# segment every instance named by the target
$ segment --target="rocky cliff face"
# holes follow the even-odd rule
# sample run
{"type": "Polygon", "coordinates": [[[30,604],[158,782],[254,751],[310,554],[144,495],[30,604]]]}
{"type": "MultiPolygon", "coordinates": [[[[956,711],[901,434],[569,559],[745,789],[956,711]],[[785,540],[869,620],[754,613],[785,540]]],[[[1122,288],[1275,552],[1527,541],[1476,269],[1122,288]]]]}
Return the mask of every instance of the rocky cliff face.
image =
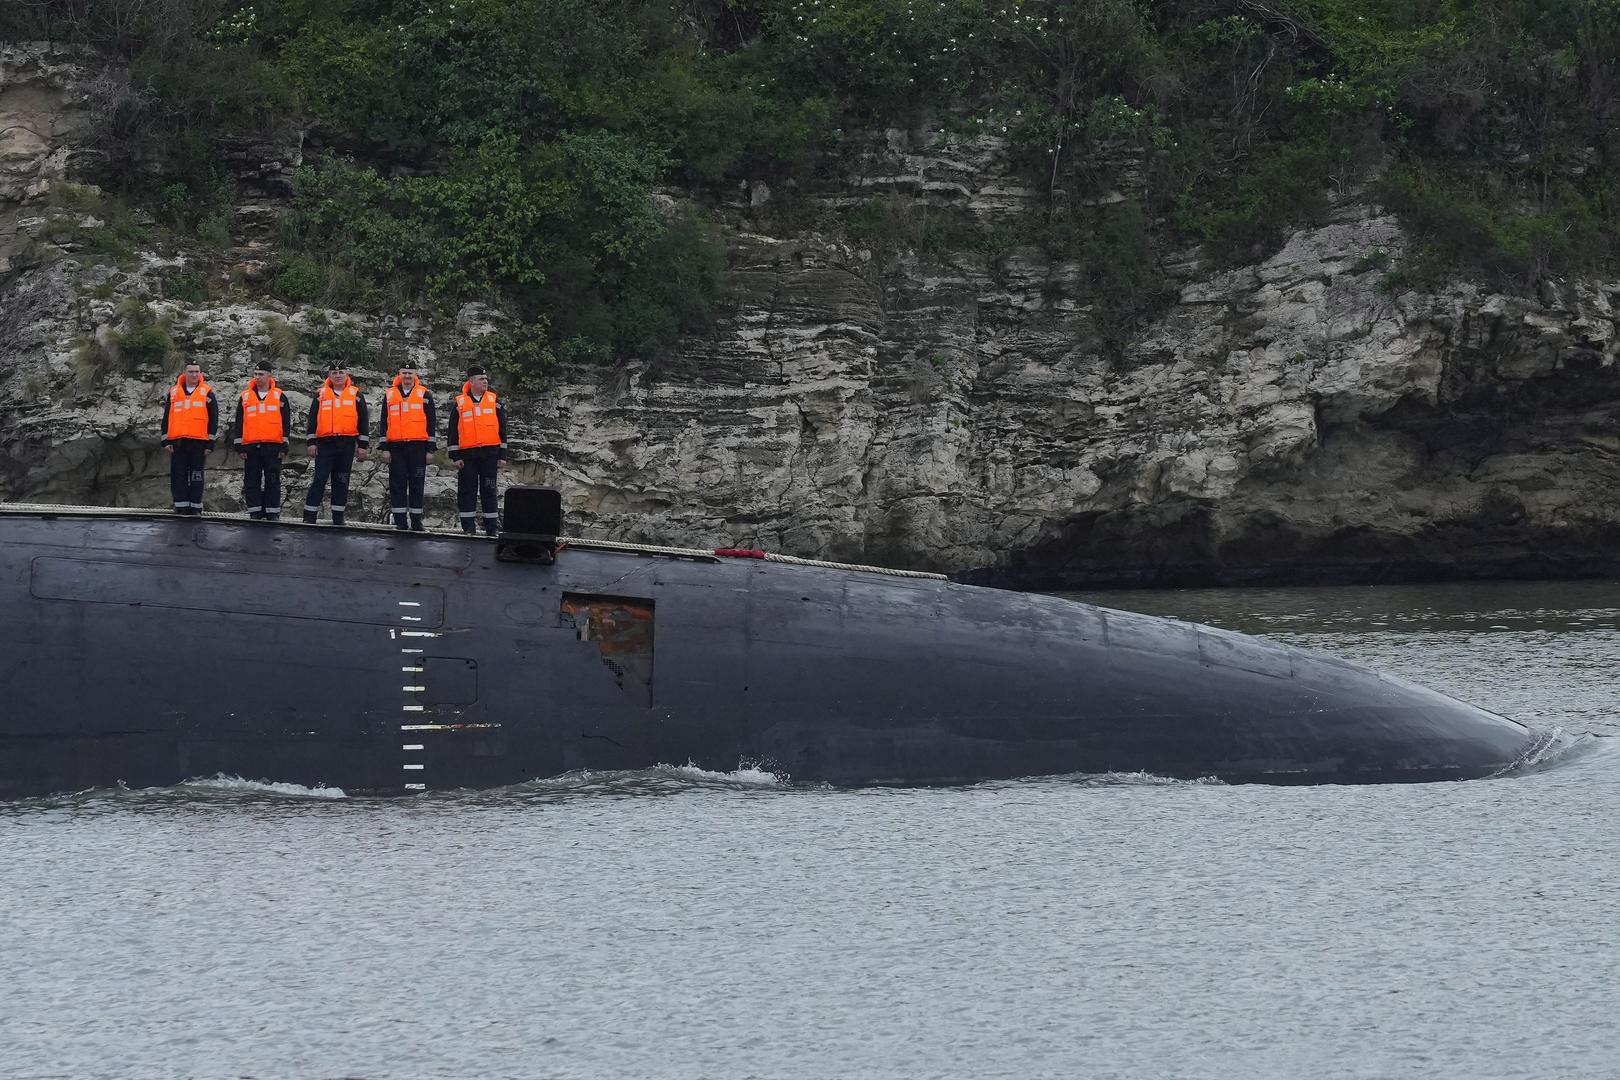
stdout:
{"type": "MultiPolygon", "coordinates": [[[[1000,257],[884,255],[822,235],[773,236],[751,231],[749,207],[771,197],[756,187],[731,210],[728,314],[666,362],[559,370],[540,394],[512,400],[518,480],[561,487],[575,532],[678,544],[759,546],[802,555],[966,572],[980,580],[1049,587],[1103,583],[1336,580],[1611,571],[1620,530],[1616,309],[1620,280],[1549,284],[1535,300],[1495,295],[1463,280],[1423,292],[1400,284],[1408,247],[1395,219],[1355,194],[1339,197],[1329,224],[1300,232],[1264,263],[1213,273],[1190,251],[1176,261],[1179,299],[1119,352],[1101,347],[1074,268],[1022,249],[1000,257]]],[[[120,263],[97,253],[97,219],[52,197],[94,153],[94,77],[71,57],[14,46],[0,52],[0,132],[0,245],[0,492],[6,499],[161,506],[167,502],[166,464],[155,444],[159,397],[172,375],[154,358],[95,360],[90,344],[118,326],[125,297],[139,296],[226,398],[240,389],[273,316],[305,329],[348,323],[375,339],[383,332],[373,316],[288,307],[256,294],[252,283],[296,144],[236,149],[260,195],[240,208],[220,301],[161,300],[166,280],[201,259],[142,251],[120,263]]],[[[874,140],[840,200],[882,191],[999,222],[1031,201],[990,139],[894,131],[874,140]]],[[[457,386],[455,356],[500,315],[470,306],[451,321],[402,320],[397,346],[425,365],[440,396],[457,386]]],[[[382,521],[387,507],[381,468],[359,468],[360,517],[382,521]]],[[[212,509],[240,507],[235,470],[221,454],[209,476],[212,509]]],[[[453,474],[441,466],[430,481],[430,517],[453,520],[453,474]]],[[[303,356],[280,374],[301,405],[320,378],[303,356]]],[[[300,499],[303,457],[293,456],[287,505],[300,499]]],[[[359,369],[357,379],[376,396],[385,372],[359,369]]]]}

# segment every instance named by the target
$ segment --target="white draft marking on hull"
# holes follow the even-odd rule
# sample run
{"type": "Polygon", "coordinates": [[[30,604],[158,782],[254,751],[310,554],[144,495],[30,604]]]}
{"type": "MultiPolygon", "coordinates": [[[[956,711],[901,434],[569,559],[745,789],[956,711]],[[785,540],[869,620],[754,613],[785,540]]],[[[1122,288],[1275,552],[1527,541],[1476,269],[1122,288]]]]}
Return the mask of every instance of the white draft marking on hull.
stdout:
{"type": "Polygon", "coordinates": [[[450,731],[473,730],[491,730],[500,729],[503,725],[499,723],[473,723],[469,724],[415,724],[401,725],[400,731],[450,731]]]}

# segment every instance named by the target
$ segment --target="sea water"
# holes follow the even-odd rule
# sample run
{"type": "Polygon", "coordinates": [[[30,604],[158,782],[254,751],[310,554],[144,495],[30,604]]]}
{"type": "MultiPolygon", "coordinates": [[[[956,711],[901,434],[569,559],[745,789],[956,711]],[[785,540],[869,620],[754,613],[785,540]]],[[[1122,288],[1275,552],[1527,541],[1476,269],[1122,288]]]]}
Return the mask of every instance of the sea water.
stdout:
{"type": "Polygon", "coordinates": [[[385,800],[226,777],[156,791],[101,791],[0,805],[0,1077],[904,1077],[1564,1078],[1620,1076],[1620,738],[1620,583],[1106,593],[1085,600],[1219,624],[1372,664],[1534,724],[1553,737],[1539,760],[1503,779],[1413,786],[1276,788],[1115,776],[1028,779],[941,790],[834,790],[750,769],[711,774],[679,764],[630,774],[576,775],[503,791],[385,800]]]}

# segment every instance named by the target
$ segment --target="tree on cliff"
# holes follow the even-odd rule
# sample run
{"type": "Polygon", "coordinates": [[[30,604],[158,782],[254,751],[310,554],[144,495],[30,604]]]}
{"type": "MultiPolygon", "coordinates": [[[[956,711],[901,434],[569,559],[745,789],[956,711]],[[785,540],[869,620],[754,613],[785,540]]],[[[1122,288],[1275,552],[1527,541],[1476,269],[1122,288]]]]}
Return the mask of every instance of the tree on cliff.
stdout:
{"type": "Polygon", "coordinates": [[[525,315],[520,362],[654,354],[707,319],[719,281],[719,257],[699,208],[735,207],[737,185],[769,183],[774,228],[842,229],[861,240],[931,251],[1037,243],[1083,262],[1103,336],[1129,334],[1165,294],[1156,252],[1198,240],[1218,259],[1260,257],[1295,223],[1321,215],[1332,193],[1373,182],[1435,258],[1465,265],[1505,286],[1527,288],[1545,274],[1612,260],[1620,227],[1620,0],[664,0],[14,0],[0,11],[0,36],[55,36],[104,48],[131,72],[109,139],[115,182],[180,228],[216,231],[237,179],[222,164],[216,141],[299,121],[328,152],[298,174],[297,214],[281,238],[329,301],[440,304],[495,296],[525,315]],[[914,197],[889,208],[848,204],[849,152],[871,128],[922,126],[967,140],[991,137],[1046,194],[1040,213],[1020,225],[991,231],[914,197]],[[654,212],[659,185],[683,189],[682,215],[654,212]]]}

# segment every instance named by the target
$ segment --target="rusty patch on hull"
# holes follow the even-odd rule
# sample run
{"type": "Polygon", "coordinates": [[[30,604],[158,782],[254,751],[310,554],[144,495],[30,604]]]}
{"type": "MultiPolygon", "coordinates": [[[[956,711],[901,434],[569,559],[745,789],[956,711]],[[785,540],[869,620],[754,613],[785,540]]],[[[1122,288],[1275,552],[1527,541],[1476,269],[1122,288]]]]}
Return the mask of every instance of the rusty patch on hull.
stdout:
{"type": "Polygon", "coordinates": [[[651,600],[627,598],[564,594],[561,608],[563,619],[574,626],[580,640],[595,642],[602,661],[614,674],[619,686],[640,705],[651,708],[654,648],[654,610],[651,600]]]}

